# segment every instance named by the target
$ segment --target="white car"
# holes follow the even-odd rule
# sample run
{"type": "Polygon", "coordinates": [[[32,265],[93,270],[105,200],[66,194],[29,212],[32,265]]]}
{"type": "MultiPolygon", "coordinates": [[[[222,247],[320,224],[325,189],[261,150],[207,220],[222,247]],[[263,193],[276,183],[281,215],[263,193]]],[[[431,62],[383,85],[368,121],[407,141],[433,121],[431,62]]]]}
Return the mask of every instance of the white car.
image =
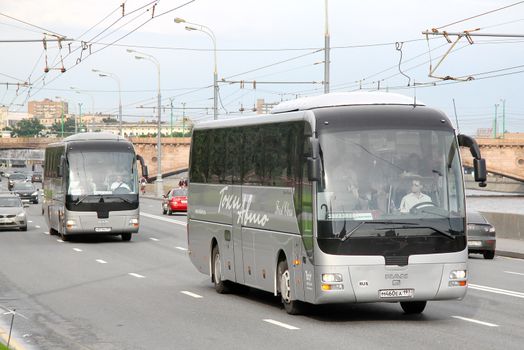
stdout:
{"type": "Polygon", "coordinates": [[[24,205],[21,200],[17,195],[9,193],[10,194],[0,194],[0,230],[9,229],[18,229],[22,231],[27,231],[27,220],[24,205]]]}

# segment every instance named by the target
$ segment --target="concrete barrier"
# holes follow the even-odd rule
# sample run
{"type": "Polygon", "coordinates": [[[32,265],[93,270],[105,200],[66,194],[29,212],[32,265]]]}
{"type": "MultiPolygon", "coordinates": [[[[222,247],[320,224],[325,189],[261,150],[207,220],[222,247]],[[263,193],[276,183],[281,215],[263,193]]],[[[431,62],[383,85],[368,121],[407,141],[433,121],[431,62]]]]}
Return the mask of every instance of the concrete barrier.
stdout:
{"type": "Polygon", "coordinates": [[[491,212],[481,212],[485,217],[495,228],[497,237],[509,239],[524,240],[524,215],[516,214],[501,213],[491,212]]]}

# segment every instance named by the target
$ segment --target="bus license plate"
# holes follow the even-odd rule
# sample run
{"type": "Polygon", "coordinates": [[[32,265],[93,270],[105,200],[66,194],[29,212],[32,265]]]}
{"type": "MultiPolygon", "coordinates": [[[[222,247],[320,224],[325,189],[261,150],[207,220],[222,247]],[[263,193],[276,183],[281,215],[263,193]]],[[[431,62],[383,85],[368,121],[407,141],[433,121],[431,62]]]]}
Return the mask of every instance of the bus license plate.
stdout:
{"type": "Polygon", "coordinates": [[[410,298],[414,296],[414,289],[388,289],[386,290],[379,290],[379,297],[382,298],[410,298]]]}
{"type": "Polygon", "coordinates": [[[109,227],[97,227],[96,229],[95,227],[95,232],[110,232],[111,230],[111,228],[109,227]]]}

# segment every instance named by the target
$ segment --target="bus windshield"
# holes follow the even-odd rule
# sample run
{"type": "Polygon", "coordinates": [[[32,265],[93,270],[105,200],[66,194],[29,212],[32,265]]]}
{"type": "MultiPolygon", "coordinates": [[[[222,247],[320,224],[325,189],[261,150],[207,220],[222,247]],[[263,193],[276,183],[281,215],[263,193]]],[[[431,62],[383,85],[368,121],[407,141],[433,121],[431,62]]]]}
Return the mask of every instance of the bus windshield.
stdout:
{"type": "Polygon", "coordinates": [[[425,230],[432,235],[451,235],[455,232],[463,233],[463,220],[465,213],[459,150],[453,132],[444,130],[398,129],[375,130],[323,130],[319,136],[323,176],[318,183],[317,209],[319,228],[319,238],[329,238],[346,239],[350,236],[375,235],[393,224],[402,225],[395,232],[408,236],[414,231],[418,234],[425,230]],[[415,225],[419,230],[412,230],[415,225]],[[453,230],[454,225],[459,228],[453,230]]]}
{"type": "Polygon", "coordinates": [[[135,157],[133,152],[116,152],[108,150],[108,152],[98,151],[77,151],[68,153],[68,161],[69,169],[67,194],[76,198],[77,196],[82,197],[92,195],[101,195],[124,194],[137,194],[137,175],[135,169],[135,157]]]}

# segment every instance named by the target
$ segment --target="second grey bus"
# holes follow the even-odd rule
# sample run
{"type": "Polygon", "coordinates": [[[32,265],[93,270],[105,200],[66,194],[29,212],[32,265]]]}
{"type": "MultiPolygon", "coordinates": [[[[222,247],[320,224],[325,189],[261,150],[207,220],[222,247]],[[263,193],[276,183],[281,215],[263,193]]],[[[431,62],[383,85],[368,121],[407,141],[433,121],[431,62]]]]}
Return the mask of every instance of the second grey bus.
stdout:
{"type": "Polygon", "coordinates": [[[48,145],[45,151],[43,188],[44,194],[42,210],[51,234],[59,234],[63,240],[67,240],[72,236],[89,234],[120,235],[124,241],[130,241],[132,233],[137,233],[139,228],[139,205],[137,159],[141,162],[143,175],[147,177],[147,171],[142,158],[136,154],[132,143],[122,137],[106,133],[82,133],[68,137],[61,141],[48,145]]]}
{"type": "Polygon", "coordinates": [[[223,293],[241,284],[280,295],[287,313],[300,313],[305,304],[377,302],[399,302],[405,313],[421,313],[429,300],[462,299],[466,294],[468,273],[464,186],[459,146],[469,147],[474,158],[476,180],[485,186],[485,163],[474,140],[468,136],[456,134],[450,120],[442,113],[395,93],[334,93],[282,103],[269,115],[201,123],[195,126],[192,136],[189,177],[188,246],[191,260],[200,272],[210,275],[217,291],[223,293]]]}

